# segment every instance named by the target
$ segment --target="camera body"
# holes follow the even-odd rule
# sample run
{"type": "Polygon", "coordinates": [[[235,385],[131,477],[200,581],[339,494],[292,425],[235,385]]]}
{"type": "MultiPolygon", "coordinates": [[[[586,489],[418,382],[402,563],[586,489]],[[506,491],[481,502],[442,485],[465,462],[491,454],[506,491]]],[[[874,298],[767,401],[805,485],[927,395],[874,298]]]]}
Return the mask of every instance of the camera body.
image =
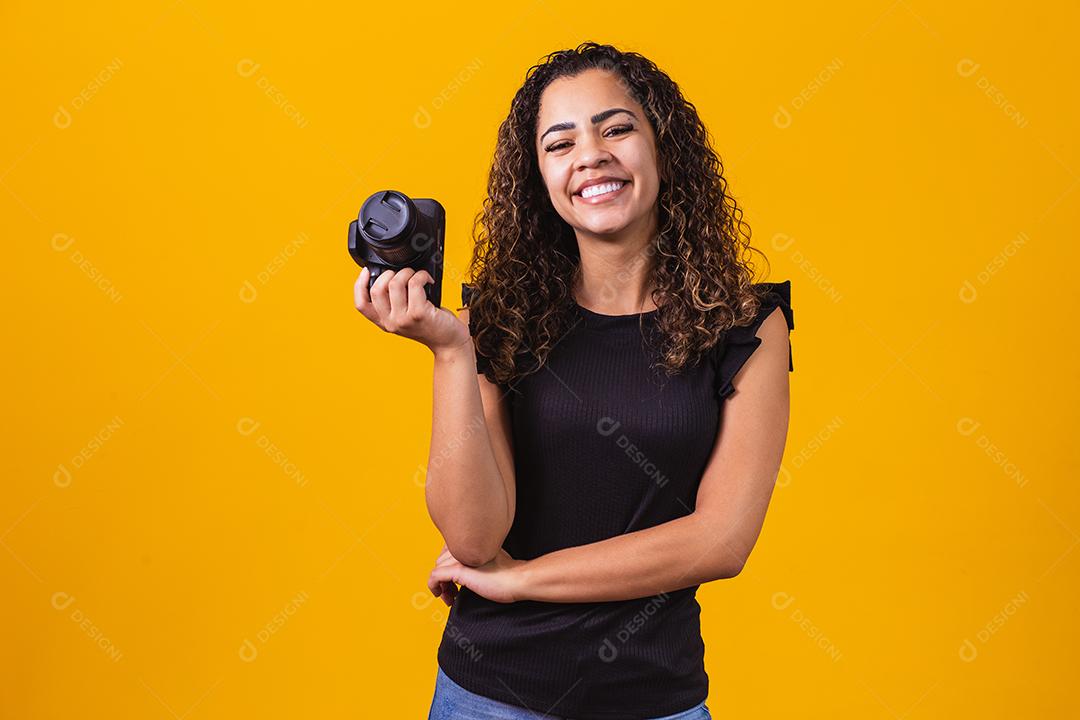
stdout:
{"type": "Polygon", "coordinates": [[[425,286],[425,293],[434,306],[440,307],[444,252],[445,210],[437,200],[424,198],[413,199],[398,191],[385,190],[374,193],[365,200],[356,219],[350,222],[348,233],[348,247],[350,255],[359,266],[370,268],[369,290],[379,275],[388,270],[399,270],[410,267],[417,271],[426,270],[435,281],[425,286]]]}

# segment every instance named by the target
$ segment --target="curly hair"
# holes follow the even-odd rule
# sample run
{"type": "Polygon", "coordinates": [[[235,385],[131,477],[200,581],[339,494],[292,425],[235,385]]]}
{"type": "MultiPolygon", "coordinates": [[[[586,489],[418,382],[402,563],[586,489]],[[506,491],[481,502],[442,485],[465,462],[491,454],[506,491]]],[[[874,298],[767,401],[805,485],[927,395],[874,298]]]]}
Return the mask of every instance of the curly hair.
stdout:
{"type": "Polygon", "coordinates": [[[574,49],[552,52],[529,69],[500,128],[482,210],[474,218],[472,232],[475,242],[469,267],[469,321],[478,353],[488,360],[487,379],[506,384],[541,368],[551,350],[576,319],[572,288],[577,277],[580,258],[574,230],[555,211],[540,173],[535,142],[541,94],[553,80],[596,68],[610,72],[642,107],[655,132],[659,162],[658,225],[645,259],[655,287],[652,297],[657,307],[655,327],[659,341],[658,366],[671,376],[694,362],[722,339],[729,328],[750,323],[760,309],[761,293],[755,286],[749,254],[760,252],[749,245],[750,230],[723,177],[723,167],[694,105],[684,98],[677,84],[645,56],[588,41],[574,49]]]}

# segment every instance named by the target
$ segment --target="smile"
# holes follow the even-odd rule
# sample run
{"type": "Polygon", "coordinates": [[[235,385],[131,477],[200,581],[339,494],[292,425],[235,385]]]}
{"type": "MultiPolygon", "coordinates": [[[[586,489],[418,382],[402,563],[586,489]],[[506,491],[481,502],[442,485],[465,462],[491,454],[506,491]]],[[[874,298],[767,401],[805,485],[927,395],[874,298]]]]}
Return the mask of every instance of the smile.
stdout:
{"type": "Polygon", "coordinates": [[[621,195],[622,190],[631,183],[622,181],[614,181],[612,182],[589,186],[582,190],[577,196],[581,201],[590,204],[596,204],[607,201],[621,195]]]}

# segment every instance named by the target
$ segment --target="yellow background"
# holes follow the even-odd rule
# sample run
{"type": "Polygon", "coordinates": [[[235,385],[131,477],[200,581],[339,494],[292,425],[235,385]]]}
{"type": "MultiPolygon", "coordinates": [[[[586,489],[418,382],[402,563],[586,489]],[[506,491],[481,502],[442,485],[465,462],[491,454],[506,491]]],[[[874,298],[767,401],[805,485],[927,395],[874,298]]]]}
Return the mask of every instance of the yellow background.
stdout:
{"type": "Polygon", "coordinates": [[[775,281],[791,278],[796,319],[788,454],[762,537],[744,573],[700,589],[713,715],[732,718],[979,718],[1076,714],[1078,507],[1075,307],[1078,211],[1077,9],[1067,2],[952,6],[909,0],[822,7],[536,1],[471,5],[364,3],[232,6],[193,0],[112,7],[7,2],[0,12],[4,133],[0,136],[0,213],[10,255],[1,262],[5,341],[4,477],[0,524],[3,623],[0,704],[4,718],[426,717],[446,607],[426,594],[425,580],[441,543],[425,511],[422,481],[430,428],[431,354],[417,343],[384,334],[355,312],[345,228],[367,194],[386,187],[441,200],[448,212],[446,304],[455,308],[497,129],[527,68],[548,52],[592,39],[643,52],[675,78],[708,125],[775,281]]]}

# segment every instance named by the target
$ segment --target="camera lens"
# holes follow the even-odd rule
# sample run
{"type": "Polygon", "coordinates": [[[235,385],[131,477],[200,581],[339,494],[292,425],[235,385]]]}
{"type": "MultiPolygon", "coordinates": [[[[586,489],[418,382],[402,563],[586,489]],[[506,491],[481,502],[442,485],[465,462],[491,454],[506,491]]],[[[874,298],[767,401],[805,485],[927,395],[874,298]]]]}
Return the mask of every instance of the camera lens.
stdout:
{"type": "Polygon", "coordinates": [[[427,247],[426,242],[418,243],[414,241],[419,212],[409,197],[398,191],[389,190],[371,195],[364,203],[358,216],[358,228],[363,238],[375,253],[389,265],[404,267],[417,258],[427,247]]]}

